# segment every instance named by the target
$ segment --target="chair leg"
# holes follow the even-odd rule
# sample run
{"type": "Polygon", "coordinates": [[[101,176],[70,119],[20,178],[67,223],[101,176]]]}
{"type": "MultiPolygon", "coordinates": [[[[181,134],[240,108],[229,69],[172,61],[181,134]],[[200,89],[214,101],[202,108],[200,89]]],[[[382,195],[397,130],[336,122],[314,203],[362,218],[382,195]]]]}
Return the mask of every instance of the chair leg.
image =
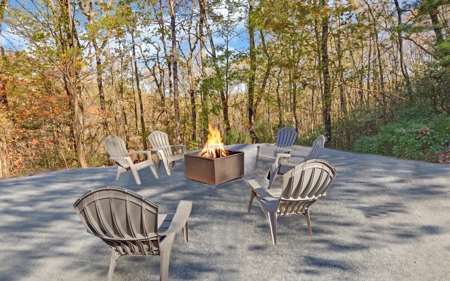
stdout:
{"type": "Polygon", "coordinates": [[[276,241],[277,225],[277,216],[276,212],[268,212],[267,214],[267,218],[269,223],[271,234],[272,241],[274,245],[276,245],[276,241]]]}
{"type": "Polygon", "coordinates": [[[252,189],[250,192],[251,192],[250,197],[248,208],[248,213],[249,213],[252,206],[253,199],[256,197],[256,191],[255,193],[252,189]]]}
{"type": "Polygon", "coordinates": [[[117,181],[122,173],[127,172],[127,170],[123,168],[119,168],[117,173],[116,176],[116,181],[117,181]]]}
{"type": "Polygon", "coordinates": [[[172,234],[165,237],[163,243],[160,244],[160,280],[163,281],[167,281],[168,279],[168,273],[170,258],[171,253],[173,244],[174,242],[175,234],[172,234]]]}
{"type": "Polygon", "coordinates": [[[156,169],[154,165],[155,164],[153,164],[149,166],[151,171],[155,177],[157,180],[158,178],[158,177],[156,169]]]}
{"type": "Polygon", "coordinates": [[[133,167],[130,167],[134,177],[137,184],[140,185],[141,183],[139,175],[137,170],[136,167],[132,166],[133,167]]]}
{"type": "Polygon", "coordinates": [[[117,259],[121,256],[114,250],[112,250],[110,265],[108,276],[108,281],[112,281],[112,278],[116,264],[117,259]]]}
{"type": "Polygon", "coordinates": [[[188,242],[188,222],[186,221],[185,225],[182,229],[184,240],[186,242],[188,242]]]}
{"type": "Polygon", "coordinates": [[[164,165],[167,173],[170,177],[171,174],[170,169],[170,165],[169,167],[170,164],[165,162],[164,165]]]}
{"type": "Polygon", "coordinates": [[[306,218],[307,222],[308,230],[310,236],[312,236],[312,229],[310,220],[309,209],[306,209],[306,212],[304,214],[306,218]]]}

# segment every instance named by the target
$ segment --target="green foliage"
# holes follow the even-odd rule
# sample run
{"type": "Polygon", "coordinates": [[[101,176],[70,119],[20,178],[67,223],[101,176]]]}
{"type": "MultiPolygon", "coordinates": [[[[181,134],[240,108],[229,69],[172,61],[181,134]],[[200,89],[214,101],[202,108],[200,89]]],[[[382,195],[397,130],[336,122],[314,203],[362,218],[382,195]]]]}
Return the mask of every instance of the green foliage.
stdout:
{"type": "Polygon", "coordinates": [[[433,162],[438,162],[438,153],[446,151],[450,143],[450,116],[443,114],[430,114],[431,109],[422,107],[415,107],[402,111],[398,119],[388,125],[381,127],[380,133],[372,137],[364,136],[360,138],[355,142],[354,151],[358,152],[384,155],[402,158],[433,162]]]}
{"type": "Polygon", "coordinates": [[[349,151],[353,150],[355,141],[362,137],[372,137],[379,133],[380,127],[392,121],[393,117],[390,115],[386,114],[382,111],[371,110],[364,108],[359,108],[344,116],[340,118],[332,124],[333,129],[332,142],[326,145],[330,147],[349,151]]]}
{"type": "Polygon", "coordinates": [[[192,141],[188,141],[186,144],[186,149],[189,151],[193,150],[197,150],[198,148],[198,142],[194,140],[190,140],[192,141]]]}
{"type": "Polygon", "coordinates": [[[225,144],[234,144],[238,143],[239,137],[239,133],[237,131],[233,130],[229,130],[227,133],[226,139],[225,140],[225,144]]]}
{"type": "Polygon", "coordinates": [[[407,96],[409,105],[413,107],[418,106],[422,107],[425,106],[432,108],[434,114],[444,113],[450,116],[450,69],[435,65],[430,65],[417,72],[416,76],[412,81],[413,94],[411,96],[407,96]]]}
{"type": "Polygon", "coordinates": [[[252,139],[252,135],[251,135],[247,132],[241,132],[241,133],[237,131],[232,129],[227,132],[227,136],[224,142],[226,143],[224,144],[247,144],[251,143],[252,139]]]}
{"type": "Polygon", "coordinates": [[[308,146],[310,147],[312,146],[314,141],[321,135],[326,135],[325,127],[321,126],[317,128],[316,128],[312,131],[308,133],[308,135],[299,136],[297,142],[296,140],[296,144],[304,146],[308,146]]]}

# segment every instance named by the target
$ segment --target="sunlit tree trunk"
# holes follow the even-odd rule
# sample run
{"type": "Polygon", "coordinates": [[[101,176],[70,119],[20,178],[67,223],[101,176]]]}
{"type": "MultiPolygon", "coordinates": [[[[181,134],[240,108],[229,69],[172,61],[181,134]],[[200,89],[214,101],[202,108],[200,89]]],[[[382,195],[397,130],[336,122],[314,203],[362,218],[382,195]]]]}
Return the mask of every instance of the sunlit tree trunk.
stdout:
{"type": "Polygon", "coordinates": [[[68,77],[70,82],[71,88],[71,99],[73,103],[74,113],[74,134],[76,145],[76,151],[80,164],[83,169],[88,167],[86,160],[84,142],[84,110],[82,106],[82,100],[78,98],[81,94],[81,88],[79,85],[79,71],[77,67],[77,35],[75,30],[74,21],[72,17],[72,10],[71,6],[70,1],[66,0],[62,0],[62,4],[61,7],[63,11],[66,10],[68,17],[68,23],[69,33],[66,33],[67,39],[69,43],[69,47],[72,52],[72,65],[68,65],[68,77]]]}
{"type": "MultiPolygon", "coordinates": [[[[332,100],[331,85],[329,70],[328,44],[328,28],[329,30],[328,21],[328,15],[323,15],[322,20],[322,27],[321,50],[321,68],[323,79],[323,110],[322,110],[324,126],[327,134],[327,140],[329,143],[332,139],[331,109],[332,100]]],[[[327,2],[324,0],[320,0],[320,5],[323,11],[327,7],[327,2]]]]}
{"type": "Polygon", "coordinates": [[[248,25],[247,29],[249,38],[249,46],[250,72],[248,82],[247,100],[248,122],[248,128],[249,132],[252,137],[252,143],[258,143],[258,136],[256,132],[254,127],[255,119],[255,95],[256,68],[257,68],[256,61],[255,31],[254,25],[251,20],[251,15],[253,11],[253,7],[254,3],[253,0],[249,0],[249,6],[248,25]]]}
{"type": "MultiPolygon", "coordinates": [[[[4,110],[7,111],[9,110],[8,101],[6,91],[6,82],[4,79],[0,78],[0,112],[4,110]]],[[[0,39],[2,35],[2,26],[4,15],[4,13],[6,9],[7,0],[0,0],[0,39]]],[[[0,59],[4,62],[2,63],[7,63],[7,59],[5,53],[4,47],[0,45],[0,59]]]]}
{"type": "MultiPolygon", "coordinates": [[[[207,63],[206,48],[206,38],[204,30],[207,23],[206,10],[206,5],[205,0],[199,0],[199,8],[200,12],[199,29],[200,44],[201,62],[201,76],[203,81],[206,77],[206,67],[207,63]]],[[[202,131],[203,139],[206,139],[209,120],[209,111],[208,106],[209,102],[207,89],[203,86],[201,86],[201,93],[202,107],[201,116],[202,126],[202,131]]]]}
{"type": "Polygon", "coordinates": [[[172,56],[173,78],[173,92],[174,106],[175,128],[175,137],[177,143],[181,143],[180,126],[180,118],[179,101],[178,82],[179,84],[178,77],[178,60],[176,32],[176,25],[175,27],[176,22],[175,7],[174,0],[169,0],[170,6],[171,27],[172,41],[172,56]]]}
{"type": "Polygon", "coordinates": [[[141,130],[141,134],[142,142],[144,150],[147,150],[148,147],[146,137],[146,130],[144,118],[144,107],[142,97],[142,93],[140,85],[139,71],[137,63],[136,52],[136,46],[134,33],[135,31],[134,27],[133,27],[130,33],[131,33],[132,45],[132,57],[134,68],[134,74],[136,81],[136,87],[138,95],[139,103],[140,118],[141,130]]]}

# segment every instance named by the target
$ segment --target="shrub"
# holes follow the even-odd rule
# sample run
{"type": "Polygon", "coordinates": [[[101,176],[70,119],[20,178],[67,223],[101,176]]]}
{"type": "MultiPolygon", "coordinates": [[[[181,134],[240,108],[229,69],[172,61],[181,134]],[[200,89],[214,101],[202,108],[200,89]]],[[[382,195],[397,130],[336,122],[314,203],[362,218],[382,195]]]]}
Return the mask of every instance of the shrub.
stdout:
{"type": "Polygon", "coordinates": [[[377,154],[424,161],[437,162],[439,153],[448,151],[450,142],[450,116],[443,114],[431,114],[428,108],[418,108],[407,109],[402,111],[398,119],[391,124],[381,127],[380,133],[372,137],[361,137],[355,142],[354,151],[357,152],[377,154]]]}

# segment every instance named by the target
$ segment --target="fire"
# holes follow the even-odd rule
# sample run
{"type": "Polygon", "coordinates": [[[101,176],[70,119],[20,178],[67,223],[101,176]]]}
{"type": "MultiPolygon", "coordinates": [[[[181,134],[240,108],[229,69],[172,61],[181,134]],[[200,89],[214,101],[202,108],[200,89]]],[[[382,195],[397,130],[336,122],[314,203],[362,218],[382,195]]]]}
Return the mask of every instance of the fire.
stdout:
{"type": "Polygon", "coordinates": [[[218,158],[227,156],[229,153],[226,149],[225,151],[224,145],[222,142],[222,138],[220,132],[220,130],[216,127],[210,124],[209,123],[208,129],[209,133],[208,136],[207,141],[202,151],[200,151],[198,155],[203,157],[214,158],[218,158]]]}

